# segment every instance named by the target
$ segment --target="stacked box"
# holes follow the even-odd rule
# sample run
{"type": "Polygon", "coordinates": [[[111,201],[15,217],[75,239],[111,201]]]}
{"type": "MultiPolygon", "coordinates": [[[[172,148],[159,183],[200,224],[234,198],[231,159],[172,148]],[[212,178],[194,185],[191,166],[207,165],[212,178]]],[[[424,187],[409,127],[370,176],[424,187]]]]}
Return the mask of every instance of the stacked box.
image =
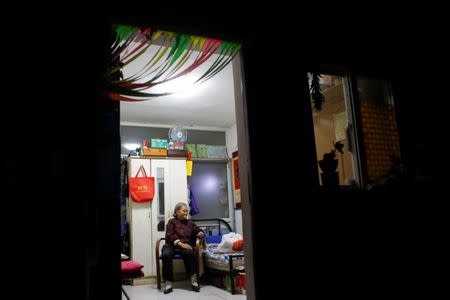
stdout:
{"type": "Polygon", "coordinates": [[[167,156],[168,154],[168,153],[167,149],[155,148],[143,148],[143,155],[146,156],[167,156]]]}
{"type": "Polygon", "coordinates": [[[185,150],[169,149],[168,152],[168,156],[171,157],[186,157],[188,156],[187,153],[189,151],[185,150]]]}
{"type": "Polygon", "coordinates": [[[197,153],[197,157],[200,158],[208,158],[207,145],[205,144],[198,144],[196,145],[197,153]]]}
{"type": "Polygon", "coordinates": [[[195,158],[198,157],[197,154],[196,144],[185,144],[185,150],[186,150],[190,152],[191,152],[191,158],[195,158]]]}
{"type": "Polygon", "coordinates": [[[167,144],[169,144],[167,139],[151,139],[151,148],[158,148],[167,149],[169,145],[167,144]]]}
{"type": "Polygon", "coordinates": [[[226,146],[221,146],[207,145],[207,152],[208,158],[227,158],[227,150],[226,146]]]}

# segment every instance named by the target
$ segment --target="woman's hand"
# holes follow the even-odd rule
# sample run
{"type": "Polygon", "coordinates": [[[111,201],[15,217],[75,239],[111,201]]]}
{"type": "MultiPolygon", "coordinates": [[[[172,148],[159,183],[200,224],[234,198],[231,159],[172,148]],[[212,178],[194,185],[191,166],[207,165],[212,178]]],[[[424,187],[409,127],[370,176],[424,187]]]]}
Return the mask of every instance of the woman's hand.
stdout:
{"type": "Polygon", "coordinates": [[[192,250],[191,244],[190,246],[188,243],[185,243],[179,242],[177,245],[182,248],[186,250],[192,250]]]}

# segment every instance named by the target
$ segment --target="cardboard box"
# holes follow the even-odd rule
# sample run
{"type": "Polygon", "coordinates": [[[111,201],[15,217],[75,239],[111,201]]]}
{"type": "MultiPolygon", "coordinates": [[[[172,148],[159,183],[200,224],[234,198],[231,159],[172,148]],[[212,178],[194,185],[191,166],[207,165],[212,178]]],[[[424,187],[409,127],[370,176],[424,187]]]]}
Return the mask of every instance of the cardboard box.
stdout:
{"type": "Polygon", "coordinates": [[[196,145],[197,153],[197,157],[200,158],[208,158],[208,155],[207,148],[206,144],[198,144],[196,145]]]}
{"type": "Polygon", "coordinates": [[[187,152],[187,150],[183,150],[169,149],[168,152],[168,156],[171,157],[187,157],[188,150],[187,152]]]}
{"type": "Polygon", "coordinates": [[[184,150],[184,146],[185,146],[183,142],[179,141],[175,141],[174,144],[174,145],[173,149],[180,150],[184,150]]]}
{"type": "Polygon", "coordinates": [[[207,145],[207,150],[208,158],[228,158],[227,154],[227,150],[226,146],[221,146],[207,145]]]}
{"type": "Polygon", "coordinates": [[[169,147],[169,143],[167,139],[151,139],[151,148],[160,148],[167,149],[169,147]]]}
{"type": "Polygon", "coordinates": [[[167,156],[168,154],[168,153],[167,149],[153,148],[143,148],[143,155],[146,156],[167,156]]]}
{"type": "Polygon", "coordinates": [[[186,144],[185,147],[186,150],[190,152],[191,152],[191,158],[195,158],[198,157],[197,154],[196,144],[186,144]]]}

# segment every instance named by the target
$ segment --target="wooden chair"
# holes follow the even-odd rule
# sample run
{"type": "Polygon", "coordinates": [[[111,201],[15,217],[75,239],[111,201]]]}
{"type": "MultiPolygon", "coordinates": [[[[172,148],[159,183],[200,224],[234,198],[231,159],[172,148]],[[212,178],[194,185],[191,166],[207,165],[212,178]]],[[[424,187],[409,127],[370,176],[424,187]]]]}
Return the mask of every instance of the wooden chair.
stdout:
{"type": "MultiPolygon", "coordinates": [[[[160,260],[162,259],[161,246],[162,248],[161,241],[164,241],[165,244],[165,238],[161,238],[156,242],[155,251],[156,270],[157,278],[157,288],[161,290],[161,275],[160,260]]],[[[204,244],[204,239],[202,238],[197,238],[196,243],[194,250],[197,266],[197,278],[199,278],[199,256],[201,253],[201,248],[204,244]]],[[[182,259],[181,255],[176,253],[173,259],[182,259]]]]}

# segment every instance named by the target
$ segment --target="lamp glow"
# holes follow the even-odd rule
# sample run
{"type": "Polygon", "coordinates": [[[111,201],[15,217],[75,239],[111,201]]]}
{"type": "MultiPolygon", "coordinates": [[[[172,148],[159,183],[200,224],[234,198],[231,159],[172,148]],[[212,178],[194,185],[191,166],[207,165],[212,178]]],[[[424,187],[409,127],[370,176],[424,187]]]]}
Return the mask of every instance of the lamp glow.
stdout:
{"type": "Polygon", "coordinates": [[[132,151],[133,151],[140,147],[140,145],[135,143],[128,143],[123,145],[127,150],[132,151]]]}

